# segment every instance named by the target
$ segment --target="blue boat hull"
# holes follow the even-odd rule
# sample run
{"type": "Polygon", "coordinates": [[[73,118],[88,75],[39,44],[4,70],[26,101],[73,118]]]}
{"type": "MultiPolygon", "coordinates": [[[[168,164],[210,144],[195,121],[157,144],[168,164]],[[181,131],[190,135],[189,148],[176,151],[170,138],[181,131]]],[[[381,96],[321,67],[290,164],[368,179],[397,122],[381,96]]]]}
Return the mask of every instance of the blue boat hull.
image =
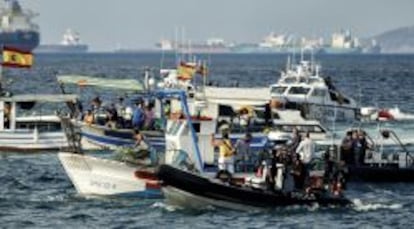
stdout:
{"type": "Polygon", "coordinates": [[[0,32],[0,44],[2,48],[0,49],[3,49],[3,47],[9,47],[13,48],[27,52],[30,52],[38,46],[40,42],[40,35],[38,32],[34,31],[18,31],[8,32],[2,31],[4,32],[0,32]]]}

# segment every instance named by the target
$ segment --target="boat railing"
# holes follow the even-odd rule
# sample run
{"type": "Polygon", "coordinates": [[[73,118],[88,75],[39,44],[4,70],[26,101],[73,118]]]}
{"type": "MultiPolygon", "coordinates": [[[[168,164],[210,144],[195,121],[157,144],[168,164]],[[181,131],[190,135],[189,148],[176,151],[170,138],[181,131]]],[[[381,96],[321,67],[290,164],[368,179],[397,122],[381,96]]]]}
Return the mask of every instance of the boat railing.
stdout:
{"type": "Polygon", "coordinates": [[[68,144],[66,148],[63,150],[67,150],[74,153],[82,154],[81,141],[81,133],[79,128],[77,128],[70,118],[70,117],[59,115],[59,117],[61,121],[62,129],[64,132],[66,136],[68,144]]]}
{"type": "Polygon", "coordinates": [[[408,158],[410,158],[412,163],[414,161],[414,157],[407,148],[405,144],[403,144],[401,140],[395,132],[396,131],[385,129],[384,129],[380,131],[383,138],[388,138],[392,136],[393,138],[398,144],[406,155],[406,164],[413,164],[411,163],[407,163],[409,162],[408,158]]]}

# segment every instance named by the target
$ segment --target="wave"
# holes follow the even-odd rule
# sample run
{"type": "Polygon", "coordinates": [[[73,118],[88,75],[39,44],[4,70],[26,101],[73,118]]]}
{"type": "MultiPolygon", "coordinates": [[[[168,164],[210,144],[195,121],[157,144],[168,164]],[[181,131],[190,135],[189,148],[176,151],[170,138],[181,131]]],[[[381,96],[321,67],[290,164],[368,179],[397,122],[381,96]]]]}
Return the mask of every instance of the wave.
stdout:
{"type": "Polygon", "coordinates": [[[174,212],[178,210],[183,210],[183,208],[175,205],[170,205],[163,202],[156,202],[150,206],[152,207],[150,208],[157,208],[168,211],[169,212],[174,212]]]}
{"type": "Polygon", "coordinates": [[[352,201],[354,205],[354,210],[360,211],[362,212],[379,210],[386,209],[397,210],[395,209],[400,209],[404,206],[402,204],[394,203],[387,204],[385,203],[364,203],[359,199],[353,199],[352,201]]]}

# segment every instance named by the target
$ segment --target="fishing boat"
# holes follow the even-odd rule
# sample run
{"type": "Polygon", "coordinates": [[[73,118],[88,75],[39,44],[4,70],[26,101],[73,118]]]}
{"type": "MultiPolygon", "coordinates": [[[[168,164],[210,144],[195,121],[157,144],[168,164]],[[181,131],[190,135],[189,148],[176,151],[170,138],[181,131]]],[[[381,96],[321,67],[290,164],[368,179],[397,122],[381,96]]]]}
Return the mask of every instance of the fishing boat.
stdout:
{"type": "MultiPolygon", "coordinates": [[[[163,157],[164,153],[158,155],[153,159],[149,161],[142,161],[138,164],[133,160],[126,160],[119,158],[118,160],[85,155],[81,149],[80,143],[76,143],[74,147],[70,147],[67,151],[61,151],[58,155],[60,162],[74,185],[78,193],[85,195],[104,195],[137,196],[151,198],[159,197],[161,193],[160,187],[154,171],[156,166],[164,161],[163,157]]],[[[209,142],[213,131],[215,121],[210,119],[197,119],[197,117],[192,117],[188,115],[184,118],[192,119],[197,130],[196,134],[201,141],[205,142],[205,146],[209,142]]],[[[164,90],[160,91],[155,91],[151,92],[152,96],[161,100],[179,98],[180,103],[183,104],[183,109],[185,114],[189,114],[187,104],[185,91],[177,90],[164,90]]],[[[69,121],[71,128],[66,128],[66,130],[70,130],[68,134],[70,139],[76,139],[70,136],[77,132],[75,129],[80,127],[69,121]]],[[[214,164],[214,150],[209,154],[204,155],[205,161],[214,164]]],[[[176,131],[173,127],[170,131],[176,131]]]]}
{"type": "MultiPolygon", "coordinates": [[[[106,116],[103,112],[95,115],[96,122],[92,123],[87,123],[82,120],[77,120],[76,122],[81,128],[82,140],[87,144],[89,149],[116,149],[121,147],[134,145],[135,141],[133,138],[134,132],[132,127],[124,127],[114,128],[106,126],[104,120],[106,116]]],[[[145,96],[145,92],[144,85],[136,79],[106,79],[101,77],[97,77],[76,75],[59,75],[57,78],[64,92],[67,85],[76,85],[82,88],[89,87],[94,87],[102,89],[116,90],[120,95],[133,97],[131,103],[140,96],[145,96]]],[[[142,132],[148,141],[150,145],[157,149],[162,150],[165,144],[163,131],[159,129],[152,130],[146,130],[142,132]]],[[[130,120],[132,113],[132,108],[125,103],[125,118],[130,120]],[[126,112],[128,109],[130,112],[126,112]]],[[[158,113],[157,117],[160,117],[161,113],[158,113]]]]}
{"type": "Polygon", "coordinates": [[[67,140],[65,135],[62,130],[59,117],[56,115],[24,115],[28,110],[32,110],[36,103],[48,104],[53,103],[63,104],[68,102],[70,103],[76,100],[78,96],[71,94],[64,95],[52,94],[34,94],[8,95],[3,93],[3,94],[0,98],[0,151],[33,151],[58,150],[67,146],[67,140]]]}
{"type": "Polygon", "coordinates": [[[158,198],[162,196],[160,189],[158,178],[155,177],[154,167],[138,165],[131,163],[124,162],[108,159],[101,158],[70,152],[60,152],[58,155],[60,161],[68,176],[79,194],[85,195],[116,196],[129,197],[152,198],[158,198]]]}
{"type": "MultiPolygon", "coordinates": [[[[96,122],[92,124],[81,121],[77,121],[77,125],[81,126],[82,139],[87,148],[92,149],[98,149],[102,148],[109,149],[117,149],[121,147],[126,147],[134,145],[135,141],[133,137],[134,131],[133,127],[123,128],[111,128],[106,126],[104,122],[105,114],[96,117],[96,122]],[[100,123],[99,119],[103,120],[100,123]]],[[[134,79],[109,79],[87,76],[65,75],[57,76],[58,81],[62,86],[72,84],[82,87],[92,87],[116,89],[118,94],[121,90],[124,95],[129,93],[129,97],[133,97],[132,101],[140,99],[151,99],[151,91],[155,89],[153,80],[146,71],[144,84],[134,79]]],[[[165,128],[163,124],[167,118],[164,109],[164,105],[155,100],[155,111],[157,123],[162,123],[152,130],[143,130],[142,132],[150,145],[159,151],[165,151],[165,145],[164,132],[165,128]]],[[[205,110],[203,101],[191,95],[192,91],[186,90],[187,95],[189,96],[188,103],[190,113],[199,118],[203,118],[212,122],[211,133],[216,133],[218,130],[216,119],[214,115],[210,116],[210,110],[205,110]],[[208,118],[205,114],[209,114],[208,118]]],[[[251,134],[253,136],[251,147],[255,150],[266,144],[267,137],[265,133],[258,131],[251,134]]],[[[182,112],[180,102],[173,100],[169,101],[170,117],[179,116],[182,112]]],[[[239,139],[243,137],[246,133],[236,132],[231,132],[230,137],[234,143],[239,139]]],[[[181,89],[189,89],[183,84],[174,83],[169,85],[170,88],[181,89]]],[[[176,71],[170,70],[167,74],[176,74],[176,71]]],[[[132,111],[132,108],[126,107],[126,110],[132,111]]],[[[169,90],[166,86],[163,88],[169,90]]],[[[130,114],[126,116],[131,116],[132,112],[130,114]]],[[[216,135],[219,137],[220,133],[216,135]]]]}
{"type": "MultiPolygon", "coordinates": [[[[342,196],[332,196],[327,192],[320,195],[306,195],[302,193],[298,193],[285,189],[283,184],[275,192],[255,188],[258,186],[251,186],[247,185],[249,180],[252,184],[251,174],[241,174],[236,172],[238,183],[237,185],[213,178],[213,174],[217,174],[218,170],[211,171],[207,166],[212,151],[206,148],[199,136],[196,135],[197,131],[191,119],[169,121],[166,133],[166,146],[165,165],[161,165],[158,171],[157,175],[162,182],[162,190],[168,202],[174,205],[178,205],[186,207],[203,208],[207,206],[215,206],[234,209],[246,209],[246,207],[273,207],[293,205],[310,205],[317,204],[325,206],[334,205],[347,206],[351,202],[342,196]]],[[[283,180],[285,168],[281,165],[278,170],[278,179],[283,180]]]]}

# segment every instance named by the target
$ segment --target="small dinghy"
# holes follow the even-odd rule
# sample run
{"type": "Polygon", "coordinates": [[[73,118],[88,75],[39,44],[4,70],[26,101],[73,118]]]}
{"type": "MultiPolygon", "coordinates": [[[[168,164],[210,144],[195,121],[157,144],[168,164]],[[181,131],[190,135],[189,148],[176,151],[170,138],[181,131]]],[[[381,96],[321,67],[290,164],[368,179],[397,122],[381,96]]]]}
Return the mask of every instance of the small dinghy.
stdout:
{"type": "Polygon", "coordinates": [[[314,205],[325,206],[346,206],[351,204],[351,201],[341,196],[335,197],[327,194],[319,195],[309,195],[293,192],[270,191],[244,186],[233,185],[217,180],[208,178],[167,165],[161,165],[158,171],[157,176],[162,180],[163,192],[170,204],[193,208],[204,208],[207,206],[214,206],[239,210],[245,210],[246,207],[261,208],[286,207],[286,206],[299,205],[310,206],[314,205]]]}

